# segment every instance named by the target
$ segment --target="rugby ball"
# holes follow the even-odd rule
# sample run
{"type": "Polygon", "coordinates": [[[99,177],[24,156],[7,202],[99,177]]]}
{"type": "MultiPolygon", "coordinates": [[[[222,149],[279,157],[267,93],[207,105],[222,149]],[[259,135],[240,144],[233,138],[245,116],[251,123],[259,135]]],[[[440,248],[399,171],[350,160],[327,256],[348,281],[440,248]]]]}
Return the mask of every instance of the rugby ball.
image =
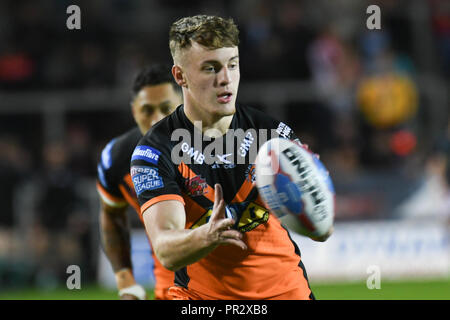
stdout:
{"type": "Polygon", "coordinates": [[[293,231],[312,238],[320,237],[326,234],[334,223],[335,195],[333,184],[328,172],[318,157],[298,142],[280,138],[273,138],[262,145],[258,152],[255,164],[256,174],[256,183],[260,196],[268,208],[279,217],[283,224],[293,231]]]}

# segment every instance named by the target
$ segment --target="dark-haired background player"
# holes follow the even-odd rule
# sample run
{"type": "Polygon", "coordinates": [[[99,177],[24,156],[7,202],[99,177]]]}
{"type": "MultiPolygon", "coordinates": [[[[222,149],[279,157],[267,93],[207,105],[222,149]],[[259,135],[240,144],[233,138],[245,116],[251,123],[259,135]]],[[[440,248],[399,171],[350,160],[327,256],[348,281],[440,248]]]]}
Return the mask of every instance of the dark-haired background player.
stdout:
{"type": "Polygon", "coordinates": [[[170,289],[170,294],[176,299],[313,299],[298,247],[291,239],[288,231],[275,216],[271,214],[259,197],[254,181],[253,167],[249,150],[257,144],[255,136],[244,135],[230,141],[234,143],[230,151],[226,136],[234,130],[275,130],[279,135],[295,140],[292,130],[283,123],[272,119],[262,112],[235,104],[240,79],[238,41],[238,29],[232,20],[226,20],[219,17],[202,15],[180,19],[173,24],[170,31],[170,47],[174,63],[172,73],[177,83],[182,87],[184,104],[156,125],[141,139],[132,156],[131,172],[146,228],[157,256],[163,265],[175,271],[175,286],[170,289]],[[205,159],[211,156],[205,151],[212,143],[223,146],[222,150],[231,153],[213,154],[217,161],[208,163],[205,159]],[[196,133],[211,138],[202,140],[198,148],[192,140],[196,133]],[[172,152],[181,142],[186,143],[180,150],[186,160],[178,161],[179,152],[172,152]],[[173,139],[166,134],[182,128],[181,138],[173,139]],[[226,218],[225,210],[232,213],[234,218],[226,218]]]}
{"type": "MultiPolygon", "coordinates": [[[[130,248],[129,229],[127,215],[127,208],[130,204],[139,213],[139,207],[130,174],[130,163],[131,155],[139,139],[157,122],[172,112],[181,102],[181,93],[170,72],[170,66],[162,65],[153,65],[143,69],[136,78],[133,87],[133,94],[131,102],[131,111],[138,126],[111,140],[102,151],[101,158],[98,164],[97,189],[101,199],[100,224],[101,240],[104,251],[112,266],[121,299],[146,299],[146,294],[144,288],[136,283],[133,275],[130,248]]],[[[154,273],[155,277],[155,299],[168,299],[167,290],[173,283],[174,273],[163,268],[159,262],[155,259],[154,273]]]]}

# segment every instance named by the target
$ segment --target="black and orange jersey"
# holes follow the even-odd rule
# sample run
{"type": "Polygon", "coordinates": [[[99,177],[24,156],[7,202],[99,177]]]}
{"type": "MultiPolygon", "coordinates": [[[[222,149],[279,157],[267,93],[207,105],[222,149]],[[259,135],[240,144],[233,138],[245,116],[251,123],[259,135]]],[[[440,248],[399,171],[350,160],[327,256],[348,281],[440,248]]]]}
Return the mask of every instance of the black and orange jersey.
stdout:
{"type": "MultiPolygon", "coordinates": [[[[102,151],[100,159],[97,166],[97,190],[103,202],[112,207],[124,207],[131,205],[137,212],[141,221],[143,222],[138,201],[130,175],[130,162],[131,156],[137,144],[142,137],[140,130],[136,127],[117,137],[111,140],[102,151]]],[[[155,297],[158,299],[168,299],[167,293],[169,287],[173,285],[174,279],[174,274],[163,267],[153,253],[154,263],[154,274],[156,282],[155,291],[155,297]]]]}
{"type": "Polygon", "coordinates": [[[254,162],[259,147],[270,138],[280,136],[291,139],[297,139],[290,127],[282,122],[274,120],[258,110],[238,105],[229,129],[226,134],[218,138],[208,138],[196,127],[186,117],[182,106],[157,124],[141,139],[133,153],[131,161],[131,175],[141,208],[141,213],[155,203],[166,200],[178,200],[184,204],[186,216],[186,228],[194,229],[208,222],[214,202],[214,185],[219,182],[222,186],[227,215],[235,218],[235,228],[244,233],[243,239],[249,248],[245,252],[234,246],[220,246],[204,258],[175,272],[175,283],[178,287],[186,289],[201,299],[262,299],[282,297],[293,297],[299,299],[313,298],[298,247],[292,240],[287,229],[283,227],[275,215],[271,214],[259,196],[255,183],[254,162]]]}

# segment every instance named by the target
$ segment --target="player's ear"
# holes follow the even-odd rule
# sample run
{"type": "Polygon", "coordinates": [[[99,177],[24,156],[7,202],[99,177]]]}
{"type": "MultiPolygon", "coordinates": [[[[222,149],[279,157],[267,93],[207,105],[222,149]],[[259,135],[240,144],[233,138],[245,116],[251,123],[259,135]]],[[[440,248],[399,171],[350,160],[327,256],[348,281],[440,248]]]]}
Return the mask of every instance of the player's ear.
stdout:
{"type": "Polygon", "coordinates": [[[177,84],[182,87],[187,87],[187,84],[185,78],[184,73],[182,69],[179,65],[173,65],[172,70],[172,74],[177,84]]]}
{"type": "Polygon", "coordinates": [[[134,119],[136,119],[136,111],[134,105],[134,97],[130,102],[130,106],[132,114],[134,119]]]}

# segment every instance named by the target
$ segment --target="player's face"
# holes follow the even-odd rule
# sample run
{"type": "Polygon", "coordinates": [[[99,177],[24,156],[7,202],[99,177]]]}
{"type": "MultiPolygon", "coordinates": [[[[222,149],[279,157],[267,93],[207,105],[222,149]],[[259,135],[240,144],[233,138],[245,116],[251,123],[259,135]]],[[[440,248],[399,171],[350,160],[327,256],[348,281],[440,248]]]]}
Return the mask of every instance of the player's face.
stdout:
{"type": "Polygon", "coordinates": [[[201,116],[206,115],[216,117],[222,117],[234,114],[235,110],[235,105],[240,78],[238,47],[227,47],[211,50],[204,47],[193,41],[192,46],[183,52],[181,60],[181,67],[183,75],[184,87],[183,94],[187,103],[194,108],[196,113],[201,116]]]}
{"type": "Polygon", "coordinates": [[[139,128],[143,135],[157,122],[172,112],[181,102],[181,97],[175,90],[171,83],[165,83],[157,85],[143,87],[138,93],[132,102],[132,110],[134,118],[139,128]]]}

